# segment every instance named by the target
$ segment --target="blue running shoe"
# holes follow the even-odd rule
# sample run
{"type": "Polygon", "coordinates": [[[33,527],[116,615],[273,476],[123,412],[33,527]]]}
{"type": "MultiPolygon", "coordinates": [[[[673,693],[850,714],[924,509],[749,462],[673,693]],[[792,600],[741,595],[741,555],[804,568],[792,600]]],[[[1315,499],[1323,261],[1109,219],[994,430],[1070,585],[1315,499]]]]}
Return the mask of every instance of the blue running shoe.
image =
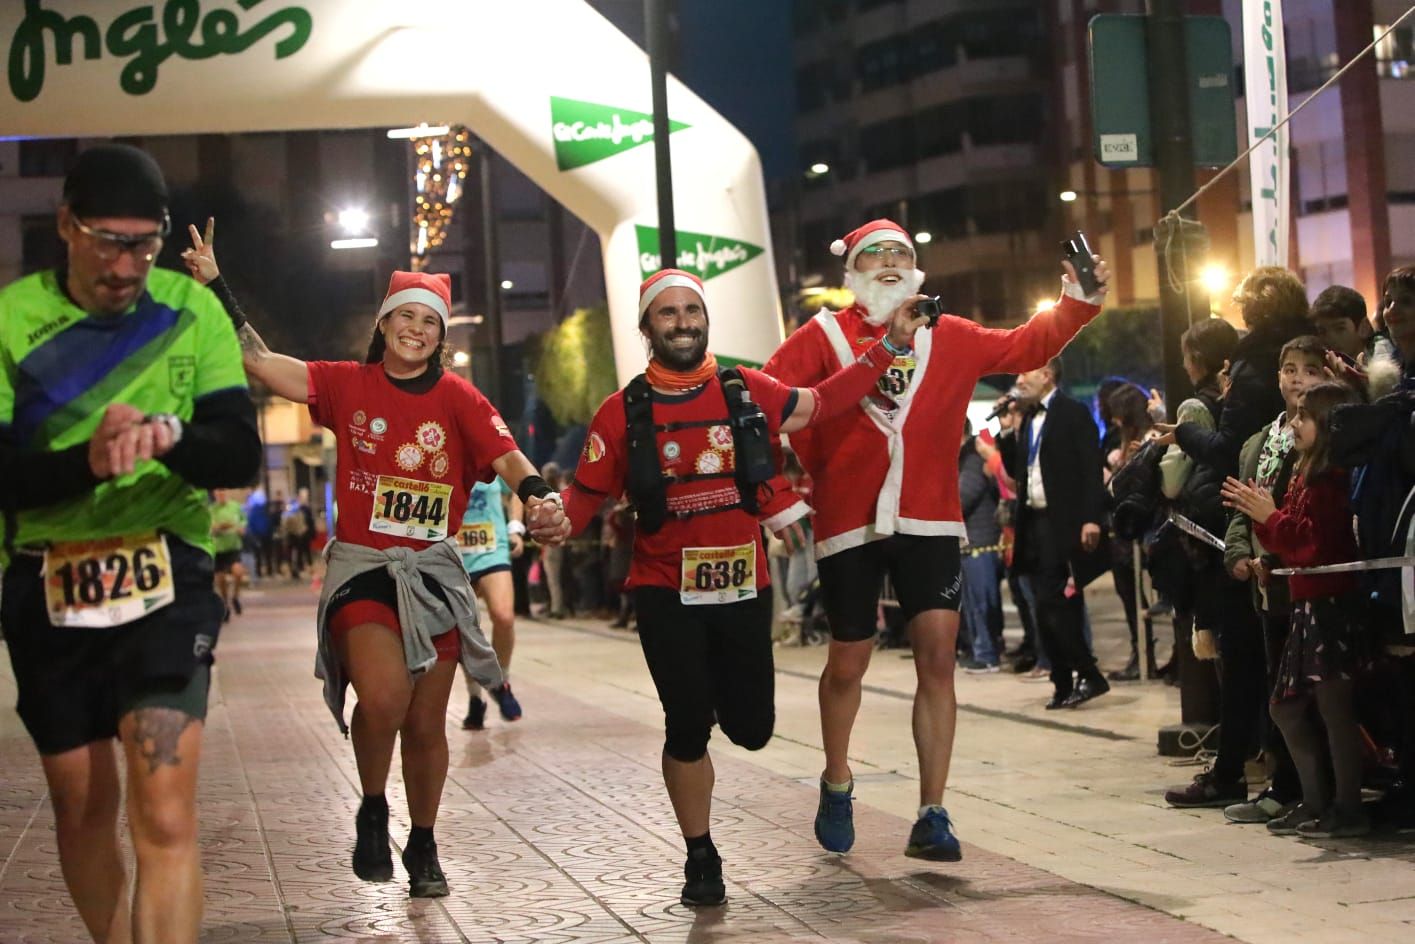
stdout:
{"type": "Polygon", "coordinates": [[[946,810],[940,806],[933,806],[913,825],[905,852],[905,856],[934,861],[960,862],[962,857],[960,842],[953,833],[951,821],[946,810]]]}
{"type": "Polygon", "coordinates": [[[820,799],[814,823],[815,836],[822,847],[830,852],[845,853],[851,849],[855,839],[852,802],[853,780],[848,791],[829,790],[823,777],[820,784],[820,799]]]}
{"type": "Polygon", "coordinates": [[[522,709],[518,701],[512,693],[509,682],[505,682],[497,688],[492,689],[491,693],[498,703],[501,716],[507,721],[516,721],[522,717],[522,709]]]}

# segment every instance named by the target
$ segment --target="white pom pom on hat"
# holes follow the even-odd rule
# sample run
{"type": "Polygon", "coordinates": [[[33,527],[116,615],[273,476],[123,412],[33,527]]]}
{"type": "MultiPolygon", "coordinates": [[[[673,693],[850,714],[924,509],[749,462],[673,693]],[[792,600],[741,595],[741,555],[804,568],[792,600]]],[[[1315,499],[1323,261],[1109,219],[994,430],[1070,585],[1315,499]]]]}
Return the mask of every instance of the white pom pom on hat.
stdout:
{"type": "Polygon", "coordinates": [[[831,243],[829,249],[832,254],[838,256],[844,256],[847,250],[847,245],[843,239],[837,239],[831,243]]]}

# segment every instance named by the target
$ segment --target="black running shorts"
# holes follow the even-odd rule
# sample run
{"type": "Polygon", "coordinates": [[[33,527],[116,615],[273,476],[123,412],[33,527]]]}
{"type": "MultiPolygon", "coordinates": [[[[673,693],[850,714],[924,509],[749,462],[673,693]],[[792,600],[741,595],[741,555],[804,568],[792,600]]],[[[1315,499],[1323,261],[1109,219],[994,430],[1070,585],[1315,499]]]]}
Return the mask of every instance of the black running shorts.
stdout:
{"type": "Polygon", "coordinates": [[[17,710],[40,754],[56,754],[116,736],[120,718],[139,707],[173,707],[197,719],[205,719],[210,666],[223,615],[223,604],[212,588],[213,560],[203,551],[169,537],[176,600],[131,623],[109,628],[54,627],[45,608],[40,558],[21,553],[13,557],[4,574],[0,613],[18,690],[17,710]]]}
{"type": "Polygon", "coordinates": [[[959,539],[952,536],[925,536],[896,534],[821,558],[817,563],[823,603],[833,638],[843,642],[860,641],[872,638],[876,631],[877,606],[887,574],[905,621],[929,609],[959,610],[962,586],[959,539]]]}

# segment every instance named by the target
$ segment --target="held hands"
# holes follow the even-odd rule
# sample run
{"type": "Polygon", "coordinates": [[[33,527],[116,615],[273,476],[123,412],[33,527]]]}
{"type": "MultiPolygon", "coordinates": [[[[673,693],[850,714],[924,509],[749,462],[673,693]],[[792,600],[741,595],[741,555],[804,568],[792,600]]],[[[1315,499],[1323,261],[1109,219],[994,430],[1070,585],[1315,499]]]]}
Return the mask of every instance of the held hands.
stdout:
{"type": "Polygon", "coordinates": [[[115,403],[108,406],[89,443],[88,455],[90,470],[98,479],[108,479],[132,473],[139,462],[161,457],[173,446],[171,429],[163,422],[144,422],[145,415],[142,411],[128,404],[115,403]]]}
{"type": "Polygon", "coordinates": [[[524,538],[519,534],[511,534],[509,537],[509,551],[511,559],[517,559],[521,557],[524,551],[524,538]]]}
{"type": "MultiPolygon", "coordinates": [[[[1108,264],[1098,255],[1093,254],[1092,259],[1095,264],[1093,272],[1099,285],[1094,295],[1087,297],[1094,299],[1103,300],[1108,290],[1110,271],[1108,264]]],[[[1063,260],[1062,263],[1064,271],[1063,278],[1063,283],[1070,283],[1079,285],[1079,280],[1075,269],[1069,261],[1063,260]]]]}
{"type": "Polygon", "coordinates": [[[573,525],[565,514],[559,495],[543,498],[530,497],[526,502],[526,522],[529,533],[538,543],[545,545],[561,545],[569,536],[573,525]]]}
{"type": "Polygon", "coordinates": [[[1089,553],[1095,551],[1099,545],[1101,536],[1101,530],[1099,525],[1095,523],[1084,523],[1081,530],[1080,541],[1083,550],[1089,553]]]}
{"type": "Polygon", "coordinates": [[[916,294],[907,299],[892,313],[889,325],[888,341],[896,348],[907,348],[912,346],[915,332],[929,321],[926,317],[918,315],[915,308],[918,302],[929,297],[921,294],[916,294]]]}
{"type": "Polygon", "coordinates": [[[189,224],[189,232],[192,242],[192,248],[183,251],[180,256],[192,277],[205,286],[220,275],[214,254],[214,217],[209,217],[206,224],[205,235],[201,234],[194,225],[189,224]]]}
{"type": "Polygon", "coordinates": [[[1221,493],[1224,505],[1238,510],[1259,524],[1265,523],[1277,511],[1270,491],[1266,488],[1258,486],[1251,480],[1246,484],[1231,475],[1225,481],[1221,489],[1221,493]]]}

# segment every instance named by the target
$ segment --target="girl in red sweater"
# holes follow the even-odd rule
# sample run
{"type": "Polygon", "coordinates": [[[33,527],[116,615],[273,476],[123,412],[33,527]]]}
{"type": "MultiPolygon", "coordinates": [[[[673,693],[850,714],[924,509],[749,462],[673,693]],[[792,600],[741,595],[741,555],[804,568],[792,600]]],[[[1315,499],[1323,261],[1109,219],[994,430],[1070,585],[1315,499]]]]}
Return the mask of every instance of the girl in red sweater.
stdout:
{"type": "MultiPolygon", "coordinates": [[[[1300,775],[1303,801],[1266,825],[1276,835],[1296,834],[1305,838],[1338,838],[1365,835],[1371,826],[1361,807],[1362,742],[1354,705],[1354,677],[1368,660],[1369,646],[1361,613],[1361,599],[1354,574],[1298,575],[1291,576],[1291,630],[1282,654],[1270,706],[1271,716],[1281,730],[1300,775]],[[1314,701],[1325,730],[1325,740],[1310,709],[1314,701]]],[[[1348,473],[1329,464],[1330,415],[1334,407],[1357,399],[1349,387],[1324,382],[1308,389],[1292,422],[1295,451],[1300,454],[1282,509],[1275,508],[1270,491],[1229,477],[1223,488],[1224,503],[1251,517],[1258,538],[1289,567],[1307,567],[1358,560],[1359,554],[1352,532],[1348,473]]]]}

